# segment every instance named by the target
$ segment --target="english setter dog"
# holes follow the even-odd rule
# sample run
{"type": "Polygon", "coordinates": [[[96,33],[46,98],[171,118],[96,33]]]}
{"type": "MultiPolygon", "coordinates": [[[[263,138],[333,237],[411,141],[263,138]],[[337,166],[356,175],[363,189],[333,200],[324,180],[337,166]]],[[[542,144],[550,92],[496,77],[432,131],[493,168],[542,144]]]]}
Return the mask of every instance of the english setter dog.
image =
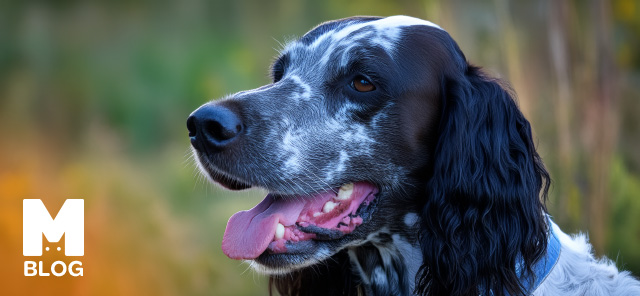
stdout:
{"type": "Polygon", "coordinates": [[[221,250],[232,259],[247,260],[254,269],[270,275],[270,288],[287,295],[640,295],[640,282],[627,272],[620,272],[609,259],[595,259],[584,235],[568,236],[547,215],[545,203],[550,178],[535,148],[530,127],[507,88],[496,79],[486,76],[480,68],[470,65],[456,43],[445,30],[430,22],[406,16],[385,17],[355,17],[323,23],[285,47],[271,68],[272,83],[202,105],[188,117],[187,127],[198,166],[210,179],[233,191],[256,187],[270,191],[263,201],[250,210],[238,212],[228,220],[221,250]]]}

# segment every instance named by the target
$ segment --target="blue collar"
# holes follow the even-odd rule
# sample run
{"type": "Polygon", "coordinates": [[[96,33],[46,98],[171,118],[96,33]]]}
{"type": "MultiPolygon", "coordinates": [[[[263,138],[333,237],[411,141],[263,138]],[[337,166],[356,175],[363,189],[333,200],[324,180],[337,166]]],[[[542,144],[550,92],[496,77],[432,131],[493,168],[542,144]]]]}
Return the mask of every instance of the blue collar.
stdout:
{"type": "MultiPolygon", "coordinates": [[[[551,219],[547,214],[547,223],[549,230],[547,248],[544,256],[532,266],[532,270],[535,275],[535,278],[533,282],[533,286],[530,285],[531,281],[530,276],[522,276],[522,268],[523,262],[522,258],[518,258],[516,264],[515,268],[526,295],[532,295],[533,293],[549,275],[557,263],[560,255],[561,249],[560,241],[557,235],[553,230],[553,223],[551,219]]],[[[491,290],[486,294],[481,290],[480,295],[496,295],[491,290]]],[[[505,290],[505,295],[509,295],[505,290]]]]}
{"type": "MultiPolygon", "coordinates": [[[[561,245],[558,236],[553,230],[553,223],[549,217],[548,217],[549,237],[545,256],[533,265],[532,269],[535,275],[535,280],[532,287],[530,285],[531,281],[527,278],[520,276],[520,280],[524,289],[529,295],[533,293],[548,276],[558,261],[561,250],[561,245]]],[[[516,271],[519,275],[521,273],[518,267],[522,264],[519,262],[516,267],[516,271]]]]}

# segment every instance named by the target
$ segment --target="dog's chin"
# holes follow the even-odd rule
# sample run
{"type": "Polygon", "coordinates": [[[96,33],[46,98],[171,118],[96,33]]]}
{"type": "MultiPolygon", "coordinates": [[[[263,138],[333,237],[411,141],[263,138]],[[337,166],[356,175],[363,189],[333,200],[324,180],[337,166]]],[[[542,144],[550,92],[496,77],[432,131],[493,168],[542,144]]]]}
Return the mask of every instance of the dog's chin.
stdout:
{"type": "MultiPolygon", "coordinates": [[[[315,265],[320,264],[326,260],[332,260],[329,258],[342,250],[348,247],[360,245],[366,241],[359,236],[367,236],[354,233],[339,239],[326,241],[312,240],[300,242],[290,243],[286,252],[282,253],[273,253],[268,250],[263,253],[258,257],[252,260],[246,260],[255,271],[263,274],[272,275],[283,275],[315,265]]],[[[368,223],[371,221],[367,221],[363,223],[368,223]]]]}
{"type": "MultiPolygon", "coordinates": [[[[324,251],[319,252],[317,248],[311,247],[304,251],[297,253],[288,253],[272,254],[268,252],[261,254],[258,258],[248,261],[253,269],[260,273],[271,275],[284,275],[319,263],[329,258],[334,253],[322,252],[324,251]]],[[[312,244],[310,240],[309,242],[300,242],[299,245],[312,244]]]]}
{"type": "Polygon", "coordinates": [[[237,191],[251,188],[253,186],[247,183],[241,181],[232,177],[216,172],[214,172],[207,170],[207,172],[212,181],[227,189],[237,191]]]}

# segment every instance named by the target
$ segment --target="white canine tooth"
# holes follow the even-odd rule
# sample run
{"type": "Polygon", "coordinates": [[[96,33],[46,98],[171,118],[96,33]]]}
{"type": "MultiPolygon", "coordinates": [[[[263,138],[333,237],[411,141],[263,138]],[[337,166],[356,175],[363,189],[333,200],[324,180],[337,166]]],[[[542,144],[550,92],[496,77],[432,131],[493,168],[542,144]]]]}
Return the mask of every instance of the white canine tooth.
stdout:
{"type": "Polygon", "coordinates": [[[349,199],[351,194],[352,194],[354,185],[352,184],[354,183],[347,183],[349,184],[345,184],[340,187],[338,194],[336,198],[338,200],[344,200],[349,199]]]}
{"type": "Polygon", "coordinates": [[[285,232],[285,228],[283,224],[278,223],[276,228],[275,237],[277,239],[282,239],[284,236],[285,232]]]}
{"type": "Polygon", "coordinates": [[[337,204],[331,201],[328,201],[323,207],[323,212],[326,213],[327,213],[333,210],[337,204]]]}
{"type": "Polygon", "coordinates": [[[315,212],[314,214],[313,212],[313,217],[317,217],[323,214],[324,213],[319,212],[315,212]]]}

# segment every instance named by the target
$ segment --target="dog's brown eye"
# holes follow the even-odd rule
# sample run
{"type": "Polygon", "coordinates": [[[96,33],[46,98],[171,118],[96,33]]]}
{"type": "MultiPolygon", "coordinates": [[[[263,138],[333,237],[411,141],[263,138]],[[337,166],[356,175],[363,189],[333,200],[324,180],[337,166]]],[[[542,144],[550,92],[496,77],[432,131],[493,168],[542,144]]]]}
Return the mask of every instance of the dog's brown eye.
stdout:
{"type": "Polygon", "coordinates": [[[351,82],[352,86],[356,91],[363,92],[369,92],[375,90],[375,87],[369,80],[362,76],[358,76],[351,82]]]}

